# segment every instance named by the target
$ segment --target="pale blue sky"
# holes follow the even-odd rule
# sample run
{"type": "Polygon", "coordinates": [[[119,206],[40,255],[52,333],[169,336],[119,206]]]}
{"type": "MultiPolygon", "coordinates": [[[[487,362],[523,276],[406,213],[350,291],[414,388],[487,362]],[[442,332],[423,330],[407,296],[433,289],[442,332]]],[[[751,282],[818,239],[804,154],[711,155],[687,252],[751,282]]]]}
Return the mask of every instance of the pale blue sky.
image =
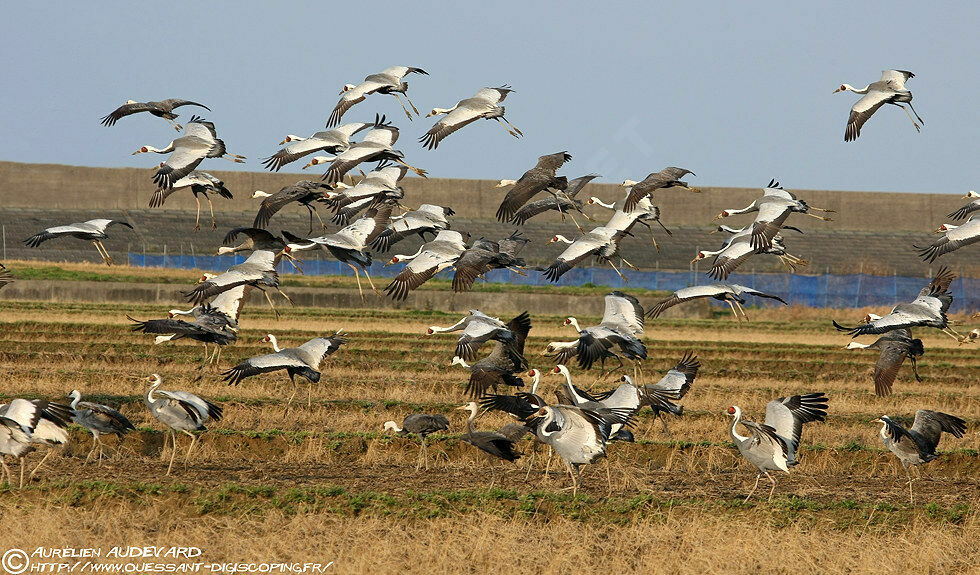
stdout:
{"type": "MultiPolygon", "coordinates": [[[[101,127],[98,120],[127,99],[148,100],[181,97],[206,103],[229,150],[250,157],[244,169],[261,169],[257,160],[272,153],[286,133],[307,135],[323,127],[343,85],[393,64],[423,67],[431,76],[409,76],[410,96],[423,113],[435,106],[448,107],[484,86],[510,84],[518,91],[506,100],[507,117],[527,135],[516,141],[494,122],[480,121],[447,138],[437,151],[424,151],[416,141],[435,119],[407,120],[393,97],[375,94],[349,112],[344,120],[367,120],[382,111],[402,128],[401,148],[409,161],[438,177],[516,178],[542,154],[566,149],[575,157],[563,172],[572,177],[597,170],[606,182],[640,178],[669,164],[696,171],[692,184],[759,187],[775,176],[787,187],[961,193],[977,187],[978,69],[980,8],[971,3],[930,5],[919,2],[687,2],[682,6],[660,7],[648,2],[532,2],[432,3],[418,9],[410,2],[318,2],[7,3],[0,26],[0,72],[3,78],[0,160],[106,166],[148,167],[160,159],[129,155],[142,144],[162,146],[177,134],[164,121],[147,115],[127,117],[112,128],[101,127]],[[908,83],[926,125],[918,135],[899,107],[884,107],[866,125],[857,143],[842,142],[848,110],[859,95],[831,93],[843,82],[859,86],[877,80],[883,68],[910,69],[918,76],[908,83]]],[[[232,163],[209,159],[203,169],[233,169],[232,163]]],[[[183,107],[181,120],[196,111],[183,107]]]]}

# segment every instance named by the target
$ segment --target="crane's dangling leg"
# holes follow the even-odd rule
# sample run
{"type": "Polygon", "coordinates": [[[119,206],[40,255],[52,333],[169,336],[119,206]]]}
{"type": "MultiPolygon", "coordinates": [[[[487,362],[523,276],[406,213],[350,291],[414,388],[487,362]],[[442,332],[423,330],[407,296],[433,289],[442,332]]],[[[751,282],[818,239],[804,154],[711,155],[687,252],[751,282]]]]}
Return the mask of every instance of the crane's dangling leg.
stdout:
{"type": "Polygon", "coordinates": [[[391,93],[393,94],[398,101],[403,110],[410,121],[414,120],[411,114],[405,106],[398,94],[394,92],[391,93]]]}
{"type": "Polygon", "coordinates": [[[962,343],[968,339],[967,337],[960,334],[951,328],[952,327],[947,326],[941,330],[945,334],[955,339],[959,342],[962,343]]]}
{"type": "Polygon", "coordinates": [[[420,112],[418,110],[414,105],[408,96],[407,92],[403,94],[406,100],[409,104],[417,116],[420,116],[420,112]]]}
{"type": "Polygon", "coordinates": [[[640,269],[636,266],[627,260],[625,258],[621,257],[621,265],[625,265],[631,269],[635,271],[640,271],[640,269]]]}
{"type": "Polygon", "coordinates": [[[503,121],[507,123],[518,135],[523,136],[523,132],[521,131],[504,117],[502,117],[503,121]]]}
{"type": "Polygon", "coordinates": [[[270,308],[274,311],[277,321],[281,317],[281,313],[277,310],[271,298],[268,293],[264,289],[258,288],[262,291],[270,306],[270,308]]]}
{"type": "Polygon", "coordinates": [[[609,264],[624,282],[628,284],[628,280],[612,262],[611,260],[606,260],[609,264]]]}
{"type": "Polygon", "coordinates": [[[919,124],[914,120],[909,112],[909,110],[904,106],[899,105],[905,112],[909,118],[913,125],[917,131],[917,132],[921,132],[921,130],[919,124]]]}
{"type": "Polygon", "coordinates": [[[115,263],[114,259],[111,256],[100,239],[98,241],[101,249],[105,255],[106,258],[109,265],[114,265],[115,263]]]}
{"type": "MultiPolygon", "coordinates": [[[[327,229],[322,219],[319,215],[318,211],[314,206],[312,210],[312,211],[316,216],[319,221],[320,221],[322,230],[326,230],[327,229]]],[[[311,231],[312,229],[312,223],[311,225],[311,231]]]]}
{"type": "Polygon", "coordinates": [[[212,230],[217,230],[216,220],[214,214],[213,207],[213,203],[209,196],[205,195],[209,205],[210,214],[212,222],[212,230]]]}
{"type": "Polygon", "coordinates": [[[170,475],[174,461],[177,449],[176,448],[176,437],[174,432],[171,428],[170,433],[173,447],[170,460],[168,467],[166,475],[170,475]]]}
{"type": "Polygon", "coordinates": [[[417,168],[407,163],[400,159],[396,159],[395,161],[403,165],[411,170],[421,177],[427,178],[427,173],[424,169],[417,168]]]}
{"type": "Polygon", "coordinates": [[[805,212],[805,215],[824,221],[833,221],[833,219],[828,217],[822,216],[808,212],[805,212]]]}
{"type": "Polygon", "coordinates": [[[665,412],[661,411],[658,416],[662,424],[664,430],[664,434],[669,438],[671,437],[667,424],[665,412]]]}
{"type": "Polygon", "coordinates": [[[194,194],[194,198],[196,202],[197,206],[197,211],[195,223],[194,231],[198,231],[200,228],[200,224],[199,224],[201,208],[199,197],[197,194],[194,194]]]}
{"type": "Polygon", "coordinates": [[[502,127],[511,135],[516,138],[520,138],[519,134],[514,131],[510,128],[498,117],[499,118],[495,118],[502,127]]]}
{"type": "Polygon", "coordinates": [[[737,320],[741,323],[741,319],[736,311],[734,306],[731,300],[726,299],[725,301],[728,303],[735,318],[737,320]]]}
{"type": "Polygon", "coordinates": [[[287,294],[277,287],[276,288],[279,294],[285,298],[291,305],[291,306],[295,307],[295,303],[293,301],[287,294]]]}
{"type": "Polygon", "coordinates": [[[519,275],[526,277],[527,275],[523,270],[519,269],[509,266],[505,266],[505,270],[506,269],[519,275]]]}
{"type": "Polygon", "coordinates": [[[93,441],[92,448],[88,454],[83,465],[87,464],[92,456],[96,451],[98,447],[98,436],[97,432],[93,431],[93,441]]]}
{"type": "Polygon", "coordinates": [[[364,271],[366,277],[373,291],[377,294],[379,298],[383,299],[385,297],[381,293],[376,287],[373,281],[366,268],[362,271],[364,271]]]}
{"type": "Polygon", "coordinates": [[[770,493],[767,501],[771,503],[773,495],[776,487],[776,481],[768,471],[765,474],[769,479],[772,483],[772,485],[770,493]]]}
{"type": "Polygon", "coordinates": [[[914,109],[914,108],[911,103],[912,102],[907,103],[909,107],[915,115],[917,119],[918,119],[922,126],[924,126],[924,121],[918,114],[914,109]]]}
{"type": "Polygon", "coordinates": [[[757,475],[757,478],[753,487],[749,493],[743,501],[743,504],[747,503],[757,488],[762,475],[760,471],[757,475]]]}
{"type": "Polygon", "coordinates": [[[26,463],[26,458],[21,456],[20,461],[21,464],[20,469],[20,476],[19,489],[22,489],[24,484],[24,479],[26,463]]]}
{"type": "Polygon", "coordinates": [[[174,120],[170,119],[166,119],[172,126],[176,131],[180,132],[183,128],[181,125],[174,120]]]}
{"type": "Polygon", "coordinates": [[[353,265],[349,263],[345,262],[354,272],[359,292],[361,298],[363,303],[366,303],[366,297],[363,291],[362,286],[360,282],[358,269],[353,265]]]}
{"type": "Polygon", "coordinates": [[[742,305],[742,303],[736,300],[735,304],[738,308],[742,315],[745,321],[749,321],[749,319],[742,305]]]}
{"type": "Polygon", "coordinates": [[[185,458],[184,465],[185,469],[187,468],[191,453],[196,442],[196,436],[188,431],[186,430],[182,432],[191,437],[191,442],[188,448],[185,458]]]}
{"type": "Polygon", "coordinates": [[[111,264],[104,253],[103,252],[97,240],[93,240],[93,245],[95,246],[103,261],[107,266],[111,266],[111,264]]]}

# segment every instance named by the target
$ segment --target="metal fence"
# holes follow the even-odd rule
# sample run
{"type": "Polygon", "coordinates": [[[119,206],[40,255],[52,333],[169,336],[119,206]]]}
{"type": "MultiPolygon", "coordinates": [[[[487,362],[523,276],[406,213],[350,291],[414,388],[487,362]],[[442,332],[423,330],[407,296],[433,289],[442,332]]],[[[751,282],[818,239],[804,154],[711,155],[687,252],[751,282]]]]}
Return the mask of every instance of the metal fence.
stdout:
{"type": "MultiPolygon", "coordinates": [[[[899,302],[911,301],[928,281],[925,277],[879,276],[863,274],[836,275],[832,274],[813,275],[754,273],[733,273],[726,282],[739,284],[782,297],[789,303],[810,307],[846,308],[872,306],[889,306],[899,302]]],[[[685,287],[713,283],[709,277],[695,271],[623,271],[630,281],[627,285],[613,270],[606,268],[575,268],[566,273],[557,284],[552,284],[540,272],[528,271],[526,277],[508,270],[495,270],[487,274],[488,282],[526,285],[597,286],[646,288],[653,290],[674,291],[685,287]]],[[[129,264],[133,266],[194,269],[220,271],[245,260],[243,256],[146,255],[129,253],[129,264]]],[[[949,288],[954,298],[951,313],[980,310],[980,278],[957,278],[949,288]]],[[[347,265],[331,260],[309,259],[301,264],[306,275],[329,275],[352,276],[353,272],[347,265]]],[[[387,267],[375,262],[368,270],[372,277],[392,278],[402,269],[401,264],[387,267]]],[[[778,302],[753,298],[752,305],[773,306],[778,302]]],[[[280,273],[295,273],[289,263],[282,261],[279,267],[280,273]]],[[[436,277],[449,278],[451,272],[447,269],[436,277]]]]}

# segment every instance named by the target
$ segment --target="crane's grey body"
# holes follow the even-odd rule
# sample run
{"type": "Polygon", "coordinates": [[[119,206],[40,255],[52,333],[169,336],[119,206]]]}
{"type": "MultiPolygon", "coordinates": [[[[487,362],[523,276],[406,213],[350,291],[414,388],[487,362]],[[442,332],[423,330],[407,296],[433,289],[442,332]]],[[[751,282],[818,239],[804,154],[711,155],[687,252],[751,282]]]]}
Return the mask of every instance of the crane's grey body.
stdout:
{"type": "Polygon", "coordinates": [[[433,277],[437,273],[453,265],[460,257],[466,249],[465,241],[468,237],[457,231],[444,229],[439,232],[433,240],[422,245],[414,256],[396,255],[386,265],[403,261],[409,261],[404,269],[386,286],[385,291],[393,300],[398,301],[405,300],[410,292],[420,286],[433,277]]]}
{"type": "Polygon", "coordinates": [[[410,414],[404,418],[401,428],[398,427],[395,421],[385,422],[384,429],[399,433],[414,434],[420,438],[420,450],[419,459],[416,470],[420,469],[424,463],[425,468],[429,469],[425,438],[430,434],[448,430],[449,426],[449,419],[444,414],[410,414]]]}
{"type": "Polygon", "coordinates": [[[118,224],[133,229],[132,225],[123,221],[108,219],[93,219],[93,220],[48,228],[24,240],[25,245],[35,248],[45,241],[55,238],[67,236],[89,241],[93,243],[105,263],[111,266],[114,262],[104,246],[101,240],[108,238],[106,231],[110,226],[118,224]]]}
{"type": "MultiPolygon", "coordinates": [[[[191,441],[185,459],[185,467],[189,459],[197,437],[191,431],[206,431],[205,423],[210,420],[219,421],[222,417],[222,408],[206,399],[185,391],[158,390],[163,381],[158,374],[153,374],[148,378],[152,383],[144,398],[144,403],[153,417],[168,428],[173,447],[167,474],[171,472],[177,448],[175,431],[178,431],[191,437],[191,441]]],[[[167,448],[164,441],[164,450],[167,448]]]]}
{"type": "Polygon", "coordinates": [[[374,123],[349,123],[324,131],[319,131],[306,138],[290,135],[280,144],[288,144],[271,156],[263,160],[263,165],[266,169],[277,172],[284,166],[311,153],[322,151],[336,155],[346,150],[351,146],[350,138],[360,131],[372,127],[374,123]]]}
{"type": "Polygon", "coordinates": [[[955,416],[930,410],[917,410],[912,427],[907,429],[884,415],[873,422],[882,424],[879,436],[886,447],[901,461],[909,481],[910,504],[913,502],[912,483],[909,467],[921,465],[937,458],[936,449],[943,433],[948,433],[958,438],[962,437],[966,429],[965,421],[955,416]]]}
{"type": "Polygon", "coordinates": [[[843,84],[833,92],[850,91],[865,95],[852,106],[846,126],[844,142],[854,141],[860,136],[861,128],[876,111],[886,103],[900,107],[905,111],[918,133],[920,127],[905,108],[903,104],[907,104],[918,121],[924,126],[924,122],[911,105],[913,97],[912,92],[905,87],[905,82],[915,76],[912,72],[903,70],[884,70],[879,81],[873,82],[862,89],[857,89],[847,84],[843,84]]]}
{"type": "Polygon", "coordinates": [[[412,235],[417,234],[424,239],[427,232],[435,235],[438,231],[450,228],[448,217],[456,214],[451,208],[427,204],[423,204],[416,210],[407,212],[400,216],[393,217],[387,227],[372,243],[372,247],[383,253],[389,251],[393,245],[412,235]]]}
{"type": "Polygon", "coordinates": [[[458,101],[453,107],[448,109],[434,108],[426,117],[441,114],[447,115],[438,121],[419,139],[423,146],[431,150],[436,149],[441,141],[456,131],[480,119],[496,119],[515,139],[523,134],[504,117],[505,109],[501,104],[512,90],[509,86],[502,86],[497,88],[484,88],[478,91],[473,97],[458,101]]]}
{"type": "Polygon", "coordinates": [[[71,400],[70,406],[72,410],[72,420],[77,424],[89,430],[93,435],[93,446],[86,458],[86,463],[98,450],[98,458],[101,462],[103,451],[103,446],[100,436],[104,434],[117,434],[121,439],[124,434],[136,430],[132,423],[121,413],[117,410],[102,404],[81,401],[81,393],[77,390],[73,390],[68,396],[71,400]]]}

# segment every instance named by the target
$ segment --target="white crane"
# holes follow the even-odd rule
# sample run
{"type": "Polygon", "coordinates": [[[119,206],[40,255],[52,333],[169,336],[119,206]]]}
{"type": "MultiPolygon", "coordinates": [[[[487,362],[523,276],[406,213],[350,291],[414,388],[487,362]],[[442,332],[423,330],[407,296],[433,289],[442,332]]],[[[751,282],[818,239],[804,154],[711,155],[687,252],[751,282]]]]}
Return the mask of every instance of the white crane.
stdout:
{"type": "Polygon", "coordinates": [[[676,291],[666,298],[653,305],[647,312],[647,317],[656,318],[667,309],[685,302],[706,298],[710,298],[727,303],[730,307],[735,318],[741,322],[741,318],[736,308],[741,311],[743,316],[748,319],[742,306],[746,301],[743,294],[776,300],[783,304],[788,305],[786,301],[777,296],[737,284],[715,283],[713,284],[687,287],[676,291]]]}
{"type": "Polygon", "coordinates": [[[813,207],[796,197],[796,195],[783,189],[779,182],[772,179],[763,191],[763,196],[758,198],[742,209],[725,209],[712,221],[733,215],[754,212],[758,212],[756,218],[751,227],[751,247],[757,249],[770,248],[774,239],[791,213],[800,213],[824,221],[833,221],[831,218],[812,213],[811,210],[834,214],[834,210],[813,207]]]}
{"type": "Polygon", "coordinates": [[[484,88],[478,91],[473,97],[458,101],[453,107],[447,109],[435,107],[425,117],[446,114],[419,139],[423,146],[431,150],[437,148],[440,142],[454,132],[480,119],[495,119],[516,139],[524,134],[504,117],[505,108],[500,105],[513,90],[508,86],[502,86],[497,88],[484,88]]]}
{"type": "Polygon", "coordinates": [[[590,205],[597,205],[614,211],[613,215],[605,225],[605,227],[621,230],[628,233],[638,222],[651,230],[651,238],[659,254],[660,249],[655,236],[652,232],[652,228],[648,222],[655,221],[661,226],[668,235],[672,237],[672,232],[661,222],[660,217],[661,213],[659,207],[652,205],[649,197],[644,196],[635,204],[632,210],[625,210],[625,199],[610,204],[605,202],[592,195],[587,202],[590,205]]]}
{"type": "Polygon", "coordinates": [[[404,194],[398,183],[405,177],[408,170],[404,165],[380,167],[369,173],[354,186],[348,187],[324,200],[336,215],[332,220],[335,223],[346,225],[354,215],[364,209],[372,207],[387,199],[401,199],[404,194]]]}
{"type": "MultiPolygon", "coordinates": [[[[465,360],[471,361],[476,358],[478,349],[485,343],[492,340],[496,340],[511,346],[517,342],[518,336],[501,320],[474,309],[469,310],[469,314],[454,324],[447,327],[431,326],[427,328],[426,335],[461,331],[455,347],[455,355],[465,360]]],[[[511,320],[516,325],[525,325],[521,315],[511,320]]]]}
{"type": "Polygon", "coordinates": [[[936,411],[918,410],[915,415],[913,425],[908,429],[884,415],[872,422],[883,424],[879,434],[885,446],[899,458],[905,470],[909,484],[910,504],[914,503],[913,499],[912,482],[908,467],[921,465],[937,458],[936,449],[943,433],[948,433],[957,438],[962,438],[966,428],[966,422],[958,417],[936,411]]]}
{"type": "Polygon", "coordinates": [[[756,483],[743,502],[747,502],[756,489],[763,474],[773,483],[769,496],[770,502],[776,486],[776,481],[769,472],[779,470],[788,473],[789,468],[798,464],[797,453],[799,449],[803,424],[815,421],[825,421],[828,398],[822,393],[810,393],[779,398],[768,402],[765,423],[761,424],[742,419],[741,409],[737,406],[730,406],[726,412],[734,417],[729,431],[732,439],[741,454],[758,469],[756,483]],[[740,422],[749,432],[749,436],[743,436],[738,433],[737,426],[740,422]]]}
{"type": "Polygon", "coordinates": [[[860,135],[861,128],[874,113],[882,106],[887,103],[900,107],[905,111],[916,130],[920,132],[920,126],[915,120],[903,104],[907,104],[920,123],[924,126],[924,121],[915,111],[911,104],[913,97],[912,92],[905,87],[905,82],[915,76],[912,72],[901,70],[883,70],[879,81],[868,84],[862,90],[845,83],[833,92],[848,91],[865,95],[852,106],[847,123],[844,140],[846,142],[856,140],[860,135]]]}
{"type": "Polygon", "coordinates": [[[4,459],[9,455],[21,460],[22,464],[26,454],[33,450],[29,439],[34,428],[23,426],[13,419],[0,415],[0,465],[2,465],[2,474],[0,474],[0,482],[7,477],[8,483],[12,482],[13,477],[4,459]]]}
{"type": "Polygon", "coordinates": [[[35,248],[45,241],[60,237],[68,236],[84,240],[91,241],[96,248],[105,263],[111,267],[114,261],[100,240],[109,238],[106,232],[110,226],[118,224],[133,229],[132,225],[124,221],[108,219],[93,219],[93,220],[48,228],[24,240],[25,245],[35,248]]]}
{"type": "Polygon", "coordinates": [[[466,249],[465,238],[460,232],[452,230],[441,230],[432,241],[422,244],[414,255],[406,255],[400,254],[393,256],[385,266],[401,262],[408,262],[404,269],[386,286],[385,291],[394,301],[405,300],[410,292],[420,286],[433,277],[439,272],[452,266],[460,257],[466,249]]]}
{"type": "Polygon", "coordinates": [[[580,333],[577,349],[577,359],[580,367],[589,370],[596,361],[604,362],[606,357],[610,354],[620,355],[633,361],[635,377],[639,361],[647,357],[646,347],[640,337],[643,333],[644,313],[642,306],[634,296],[616,290],[606,295],[603,317],[599,325],[581,328],[575,317],[565,318],[564,325],[570,325],[580,333]]]}
{"type": "Polygon", "coordinates": [[[886,396],[892,394],[892,387],[900,369],[907,356],[910,360],[913,373],[917,381],[923,381],[917,372],[916,359],[924,355],[924,348],[921,339],[913,339],[910,329],[904,328],[887,332],[871,344],[863,344],[853,341],[848,343],[845,349],[874,349],[880,352],[873,373],[873,378],[876,396],[886,396]]]}
{"type": "Polygon", "coordinates": [[[124,434],[135,430],[133,424],[119,411],[103,404],[81,401],[81,392],[74,389],[68,396],[71,401],[72,418],[74,422],[90,431],[93,436],[93,446],[86,458],[86,464],[98,450],[97,460],[101,463],[103,452],[103,445],[100,436],[104,434],[108,435],[117,434],[121,440],[124,434]]]}
{"type": "Polygon", "coordinates": [[[971,190],[962,198],[967,199],[972,199],[972,201],[947,215],[947,217],[955,221],[966,218],[972,213],[980,211],[980,194],[973,190],[971,190]]]}
{"type": "MultiPolygon", "coordinates": [[[[641,392],[629,377],[621,379],[622,383],[617,388],[595,395],[589,394],[573,385],[570,372],[566,366],[558,364],[551,373],[564,376],[566,382],[564,387],[556,390],[560,403],[601,412],[605,409],[616,409],[622,414],[631,416],[638,411],[642,404],[641,392]]],[[[616,438],[618,433],[625,427],[619,423],[610,424],[606,437],[607,440],[616,438]]]]}
{"type": "Polygon", "coordinates": [[[374,123],[349,123],[324,131],[319,131],[306,138],[289,134],[279,143],[286,146],[262,161],[264,167],[269,170],[278,172],[282,167],[311,153],[322,151],[332,154],[339,154],[351,146],[350,138],[362,130],[373,127],[374,123]]]}
{"type": "Polygon", "coordinates": [[[207,106],[188,100],[174,98],[160,101],[138,102],[133,100],[129,100],[112,112],[101,119],[101,124],[107,127],[113,126],[117,121],[123,117],[142,112],[147,112],[155,116],[167,120],[178,132],[183,128],[174,121],[179,115],[173,113],[174,109],[181,106],[190,105],[201,107],[211,112],[207,106]]]}
{"type": "Polygon", "coordinates": [[[373,162],[394,161],[406,167],[422,177],[427,176],[425,171],[408,164],[403,160],[404,156],[403,152],[392,148],[399,138],[399,128],[385,122],[385,118],[381,117],[361,141],[353,144],[346,150],[330,158],[316,157],[304,168],[329,161],[328,169],[322,178],[332,184],[341,181],[346,174],[363,162],[373,162]]]}
{"type": "Polygon", "coordinates": [[[388,252],[393,245],[413,235],[419,235],[424,241],[426,233],[430,233],[434,236],[440,231],[451,227],[448,218],[456,213],[451,208],[429,204],[421,204],[418,209],[406,212],[400,216],[393,216],[386,229],[374,239],[372,247],[381,252],[388,252]]]}
{"type": "MultiPolygon", "coordinates": [[[[185,457],[185,468],[189,460],[197,438],[192,431],[204,431],[208,428],[204,424],[210,420],[219,421],[222,417],[222,407],[189,392],[164,390],[158,389],[163,379],[157,374],[151,374],[147,379],[151,385],[144,398],[145,404],[155,419],[167,426],[173,449],[167,471],[167,476],[171,473],[177,448],[176,430],[192,438],[185,457]]],[[[166,451],[166,437],[162,451],[166,451]]]]}
{"type": "MultiPolygon", "coordinates": [[[[599,226],[579,236],[575,240],[571,240],[560,234],[553,236],[548,243],[562,242],[569,245],[548,268],[540,269],[549,281],[556,282],[567,272],[584,261],[590,256],[594,256],[598,263],[608,263],[624,282],[629,282],[612,261],[620,252],[620,243],[626,232],[611,227],[599,226]]],[[[634,269],[638,268],[621,257],[622,263],[634,269]]]]}
{"type": "Polygon", "coordinates": [[[227,153],[224,141],[218,138],[214,124],[194,115],[185,128],[183,136],[172,141],[162,149],[144,145],[132,154],[149,153],[171,154],[169,158],[157,167],[152,181],[162,188],[169,188],[196,169],[205,158],[223,158],[236,163],[244,163],[244,156],[227,153]]]}
{"type": "Polygon", "coordinates": [[[207,172],[195,170],[174,182],[172,187],[161,187],[156,189],[150,198],[149,207],[154,208],[161,207],[169,196],[180,189],[190,188],[197,204],[197,213],[194,231],[200,230],[199,222],[200,218],[201,206],[199,195],[203,195],[208,202],[212,223],[212,230],[217,228],[213,208],[213,204],[208,193],[216,193],[225,199],[233,199],[233,195],[225,186],[223,181],[207,172]]]}
{"type": "Polygon", "coordinates": [[[449,419],[443,414],[411,414],[405,417],[400,428],[394,420],[384,422],[383,430],[398,433],[414,434],[419,437],[421,447],[416,468],[417,472],[424,465],[428,471],[429,467],[425,439],[427,435],[441,431],[449,430],[449,419]]]}
{"type": "Polygon", "coordinates": [[[248,285],[256,288],[263,292],[268,302],[278,317],[279,313],[272,302],[271,298],[262,286],[272,287],[292,303],[289,297],[279,289],[279,277],[275,268],[278,257],[272,252],[267,250],[255,250],[243,263],[230,266],[227,271],[212,277],[204,276],[199,284],[189,291],[181,293],[192,303],[201,304],[207,299],[239,286],[248,285]]]}
{"type": "Polygon", "coordinates": [[[711,267],[706,274],[713,279],[724,280],[748,259],[757,254],[767,254],[776,255],[784,266],[791,272],[795,272],[797,268],[809,265],[808,261],[794,255],[787,253],[782,235],[777,233],[771,240],[768,247],[755,248],[751,245],[752,237],[750,228],[734,229],[724,226],[719,228],[734,234],[726,239],[719,250],[700,250],[691,263],[695,263],[710,256],[715,257],[711,267]]]}
{"type": "Polygon", "coordinates": [[[919,250],[919,255],[925,261],[931,263],[941,256],[975,243],[980,242],[980,214],[972,214],[964,224],[958,226],[944,223],[937,231],[944,235],[927,247],[912,246],[919,250]]]}
{"type": "Polygon", "coordinates": [[[369,75],[359,85],[345,84],[341,92],[342,97],[333,110],[327,123],[327,127],[338,125],[343,115],[354,105],[365,100],[366,96],[375,93],[394,95],[410,120],[412,116],[405,107],[398,95],[400,92],[405,97],[415,114],[419,115],[418,111],[407,95],[408,83],[402,79],[407,75],[413,73],[428,75],[426,71],[416,67],[396,66],[391,66],[378,73],[369,75]]]}

